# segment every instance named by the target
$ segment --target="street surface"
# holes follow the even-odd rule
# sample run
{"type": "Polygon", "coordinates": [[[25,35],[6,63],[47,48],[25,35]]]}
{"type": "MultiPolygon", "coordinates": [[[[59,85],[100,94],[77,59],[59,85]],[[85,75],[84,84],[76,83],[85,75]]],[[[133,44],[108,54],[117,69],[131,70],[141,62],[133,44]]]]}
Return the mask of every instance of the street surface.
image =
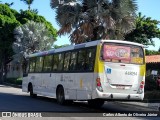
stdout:
{"type": "MultiPolygon", "coordinates": [[[[82,120],[83,115],[89,117],[86,119],[91,120],[95,119],[93,120],[108,119],[106,118],[113,119],[126,119],[130,118],[129,120],[135,119],[135,118],[135,117],[111,117],[105,116],[109,113],[118,113],[133,112],[131,111],[138,112],[142,112],[149,111],[154,112],[150,110],[152,109],[139,107],[137,106],[120,104],[115,102],[106,102],[103,106],[102,108],[98,109],[92,108],[87,105],[87,102],[74,102],[73,104],[64,106],[57,104],[56,100],[52,98],[48,98],[40,96],[39,96],[36,98],[31,98],[28,93],[24,93],[20,88],[9,87],[11,86],[0,85],[0,112],[19,112],[23,113],[28,112],[46,112],[46,114],[49,113],[49,115],[53,115],[50,117],[45,117],[45,119],[49,120],[55,115],[59,116],[56,119],[64,120],[60,117],[62,116],[69,120],[71,119],[74,120],[82,120]],[[85,113],[90,112],[90,114],[81,114],[82,112],[85,113]],[[74,112],[78,112],[76,114],[72,113],[74,112]],[[67,114],[63,114],[66,113],[67,111],[67,114]],[[79,115],[78,116],[78,117],[75,116],[79,115]],[[72,116],[72,118],[69,117],[72,116]],[[97,114],[97,118],[96,116],[97,114]]],[[[142,119],[140,120],[149,119],[153,119],[158,120],[158,117],[141,117],[137,116],[136,119],[142,119]]],[[[0,118],[0,120],[10,120],[15,119],[17,120],[22,118],[0,118]]],[[[39,118],[33,118],[36,119],[41,119],[39,118]]],[[[24,118],[23,119],[27,119],[28,118],[24,118]]]]}

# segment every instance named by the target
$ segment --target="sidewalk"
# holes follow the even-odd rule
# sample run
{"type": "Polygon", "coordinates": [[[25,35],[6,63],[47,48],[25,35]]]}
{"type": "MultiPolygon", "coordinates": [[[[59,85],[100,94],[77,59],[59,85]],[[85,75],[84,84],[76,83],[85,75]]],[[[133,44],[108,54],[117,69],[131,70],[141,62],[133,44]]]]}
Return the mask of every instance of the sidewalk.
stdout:
{"type": "Polygon", "coordinates": [[[18,85],[5,82],[2,84],[5,85],[18,88],[22,88],[22,85],[18,85]]]}
{"type": "Polygon", "coordinates": [[[149,103],[141,102],[119,102],[117,103],[131,105],[141,107],[152,109],[154,111],[160,111],[160,102],[147,102],[149,103]]]}

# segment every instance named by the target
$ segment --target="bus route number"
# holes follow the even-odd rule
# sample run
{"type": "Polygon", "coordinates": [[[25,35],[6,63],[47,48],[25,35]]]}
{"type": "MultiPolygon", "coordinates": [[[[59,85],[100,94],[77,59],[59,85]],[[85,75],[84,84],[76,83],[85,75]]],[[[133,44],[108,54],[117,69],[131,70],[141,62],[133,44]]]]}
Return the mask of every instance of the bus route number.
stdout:
{"type": "Polygon", "coordinates": [[[127,75],[136,76],[137,74],[137,72],[127,71],[126,70],[125,75],[127,75]]]}

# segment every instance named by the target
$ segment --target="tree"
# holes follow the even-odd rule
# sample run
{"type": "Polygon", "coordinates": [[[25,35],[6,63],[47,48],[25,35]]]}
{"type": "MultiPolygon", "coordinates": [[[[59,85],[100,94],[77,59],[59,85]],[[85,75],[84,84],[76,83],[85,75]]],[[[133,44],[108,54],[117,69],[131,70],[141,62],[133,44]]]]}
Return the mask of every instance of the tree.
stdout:
{"type": "Polygon", "coordinates": [[[46,27],[50,32],[53,36],[55,41],[57,37],[57,30],[53,27],[51,23],[47,21],[44,17],[37,14],[33,12],[26,10],[27,11],[20,10],[19,16],[18,14],[17,17],[16,17],[18,21],[22,24],[25,24],[29,21],[33,21],[38,23],[42,23],[45,24],[46,27]]]}
{"type": "Polygon", "coordinates": [[[32,4],[34,0],[20,0],[22,1],[26,4],[28,5],[28,10],[32,9],[31,8],[31,4],[32,4]]]}
{"type": "Polygon", "coordinates": [[[37,23],[32,21],[29,21],[29,22],[21,26],[17,27],[14,31],[15,38],[16,40],[13,44],[13,48],[14,52],[18,54],[19,53],[29,54],[34,53],[39,51],[50,50],[54,42],[54,38],[52,34],[46,28],[45,24],[41,23],[37,23]]]}
{"type": "Polygon", "coordinates": [[[53,45],[53,48],[56,49],[63,47],[69,46],[69,44],[66,44],[62,45],[58,46],[60,45],[53,45]]]}
{"type": "Polygon", "coordinates": [[[11,3],[4,3],[10,7],[15,3],[13,2],[11,3]]]}
{"type": "Polygon", "coordinates": [[[56,10],[56,20],[60,27],[60,29],[58,32],[59,35],[70,34],[70,41],[73,43],[79,43],[93,40],[102,39],[122,39],[124,34],[125,34],[131,31],[134,27],[134,21],[136,16],[135,13],[136,9],[137,11],[137,6],[135,2],[135,0],[51,0],[51,7],[56,10]]]}
{"type": "Polygon", "coordinates": [[[17,21],[14,15],[9,7],[9,6],[2,4],[0,4],[0,82],[2,83],[5,78],[5,76],[7,71],[6,66],[9,61],[10,61],[13,54],[12,48],[12,44],[14,41],[13,32],[14,28],[20,25],[19,21],[17,21]]]}
{"type": "Polygon", "coordinates": [[[0,4],[0,82],[2,83],[5,78],[5,76],[7,72],[7,63],[8,63],[12,60],[15,53],[13,52],[12,45],[15,40],[13,32],[15,28],[26,23],[30,20],[32,20],[36,22],[40,22],[40,23],[45,25],[45,27],[49,32],[50,35],[53,36],[53,39],[56,40],[57,34],[57,30],[53,27],[51,23],[47,21],[44,17],[31,12],[31,11],[21,11],[20,13],[15,10],[10,8],[9,6],[4,4],[0,4]]]}
{"type": "Polygon", "coordinates": [[[146,45],[154,45],[154,40],[153,42],[152,38],[160,38],[160,28],[159,30],[158,25],[160,22],[156,20],[151,19],[151,17],[142,16],[142,15],[143,14],[139,13],[136,19],[136,28],[129,33],[125,35],[125,40],[126,40],[139,43],[146,45]]]}
{"type": "MultiPolygon", "coordinates": [[[[15,3],[13,2],[9,3],[6,3],[4,4],[10,7],[15,3]]],[[[2,2],[1,0],[0,3],[2,2]]]]}
{"type": "Polygon", "coordinates": [[[148,50],[146,49],[145,51],[146,55],[160,55],[160,51],[148,50]]]}
{"type": "MultiPolygon", "coordinates": [[[[26,55],[37,52],[51,49],[52,46],[54,42],[54,38],[53,36],[48,29],[47,30],[45,24],[41,23],[37,23],[32,21],[29,21],[29,22],[21,26],[17,27],[14,31],[15,38],[16,40],[13,44],[13,49],[16,54],[14,56],[14,62],[18,62],[18,63],[23,65],[24,67],[27,63],[26,58],[26,55]]],[[[20,67],[22,67],[21,65],[20,67]]]]}

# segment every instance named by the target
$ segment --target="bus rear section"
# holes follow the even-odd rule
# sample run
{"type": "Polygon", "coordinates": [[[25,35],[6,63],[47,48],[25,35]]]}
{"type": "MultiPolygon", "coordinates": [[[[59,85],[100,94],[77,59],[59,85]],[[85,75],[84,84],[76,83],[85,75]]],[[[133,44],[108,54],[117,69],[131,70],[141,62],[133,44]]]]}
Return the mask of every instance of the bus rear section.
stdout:
{"type": "Polygon", "coordinates": [[[95,71],[96,75],[95,73],[96,86],[96,94],[95,98],[99,98],[107,100],[143,100],[144,96],[144,92],[145,74],[145,68],[144,51],[142,46],[134,44],[115,43],[104,42],[100,47],[99,45],[99,50],[97,54],[99,57],[97,55],[96,62],[96,66],[95,71]]]}

